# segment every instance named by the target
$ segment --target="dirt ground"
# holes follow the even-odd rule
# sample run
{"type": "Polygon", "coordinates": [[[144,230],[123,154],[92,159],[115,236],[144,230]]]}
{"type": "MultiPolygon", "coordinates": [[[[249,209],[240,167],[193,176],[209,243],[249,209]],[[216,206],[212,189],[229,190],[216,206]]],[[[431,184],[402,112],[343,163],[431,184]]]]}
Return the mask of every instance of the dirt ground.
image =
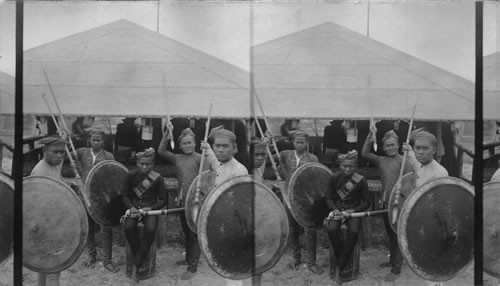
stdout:
{"type": "MultiPolygon", "coordinates": [[[[157,258],[156,275],[148,280],[141,281],[138,285],[150,286],[155,285],[186,285],[201,286],[224,285],[224,279],[214,272],[202,256],[197,275],[191,281],[183,281],[179,279],[181,275],[185,270],[185,266],[176,266],[175,262],[184,259],[183,252],[183,236],[176,216],[169,216],[168,222],[167,243],[157,250],[157,258]]],[[[383,231],[380,227],[381,223],[374,219],[372,237],[373,245],[361,251],[360,266],[360,275],[357,280],[345,283],[342,285],[405,285],[424,286],[428,284],[416,275],[405,265],[399,278],[395,283],[387,283],[382,280],[390,269],[380,269],[379,264],[388,260],[388,251],[384,242],[383,231]]],[[[113,261],[119,265],[120,269],[119,273],[111,273],[104,269],[101,262],[93,269],[86,268],[81,265],[88,257],[85,250],[76,263],[61,273],[61,285],[65,286],[82,285],[133,285],[125,275],[125,249],[120,227],[114,230],[113,261]]],[[[286,265],[291,259],[291,252],[287,251],[282,257],[275,267],[265,273],[262,279],[262,285],[336,285],[328,276],[328,250],[325,232],[320,230],[317,264],[326,272],[321,275],[317,276],[303,268],[296,271],[288,270],[286,265]]],[[[444,285],[473,285],[473,263],[467,269],[452,280],[447,281],[444,285]]],[[[0,286],[7,285],[12,285],[12,257],[0,269],[0,286]]],[[[36,285],[36,273],[23,268],[24,285],[36,285]]],[[[497,279],[485,274],[485,286],[498,286],[497,279]]],[[[101,232],[97,232],[96,237],[98,244],[98,259],[102,259],[102,248],[100,248],[101,232]]]]}
{"type": "MultiPolygon", "coordinates": [[[[224,280],[210,269],[206,261],[202,258],[197,274],[191,281],[183,281],[179,279],[185,268],[174,265],[176,261],[183,259],[183,248],[178,244],[173,244],[158,250],[157,255],[157,273],[152,279],[141,281],[138,285],[224,285],[224,280]]],[[[104,269],[100,263],[94,270],[85,268],[80,264],[88,257],[84,253],[73,266],[61,273],[61,285],[133,285],[125,275],[124,247],[115,247],[114,252],[114,260],[121,267],[120,272],[113,274],[104,269]]],[[[387,260],[387,251],[382,248],[371,248],[361,252],[360,271],[360,276],[357,280],[345,283],[342,285],[419,285],[426,286],[425,282],[411,271],[408,267],[404,266],[401,276],[395,283],[387,283],[382,281],[388,270],[379,268],[379,262],[387,260]]],[[[262,285],[335,285],[326,272],[319,277],[304,269],[293,271],[287,269],[286,264],[291,258],[290,253],[285,253],[277,265],[263,275],[262,285]]],[[[472,266],[452,280],[448,281],[443,285],[473,285],[473,268],[472,266]]],[[[318,263],[324,270],[328,270],[328,249],[320,247],[318,251],[318,263]]],[[[12,266],[2,267],[0,274],[0,285],[12,285],[10,281],[12,266]]],[[[36,285],[36,273],[24,269],[24,285],[36,285]]],[[[485,275],[485,286],[496,286],[496,279],[490,276],[485,275]]]]}

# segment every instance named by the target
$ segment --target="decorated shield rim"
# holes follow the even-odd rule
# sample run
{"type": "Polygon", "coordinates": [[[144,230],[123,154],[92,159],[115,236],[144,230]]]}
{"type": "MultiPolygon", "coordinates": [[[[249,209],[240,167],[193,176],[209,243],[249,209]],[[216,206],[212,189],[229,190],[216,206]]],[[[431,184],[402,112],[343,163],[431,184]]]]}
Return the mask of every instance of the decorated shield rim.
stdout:
{"type": "Polygon", "coordinates": [[[301,226],[316,229],[320,229],[324,226],[307,225],[302,218],[299,213],[298,214],[293,203],[293,188],[299,173],[303,170],[313,166],[315,167],[319,167],[324,170],[326,170],[329,175],[333,177],[333,172],[329,168],[322,164],[318,162],[309,162],[300,166],[291,174],[289,182],[287,186],[288,200],[289,208],[291,213],[294,218],[301,226]]]}
{"type": "Polygon", "coordinates": [[[91,168],[89,172],[83,185],[83,190],[81,190],[83,197],[84,195],[84,200],[86,200],[83,204],[87,212],[95,222],[99,223],[99,224],[111,227],[119,225],[119,224],[114,225],[110,225],[103,223],[99,217],[95,216],[91,210],[91,206],[88,206],[88,201],[90,201],[90,199],[88,191],[90,187],[90,182],[89,178],[93,178],[92,177],[102,165],[114,165],[125,171],[126,174],[129,171],[126,166],[119,162],[114,160],[105,160],[99,162],[91,168]]]}
{"type": "MultiPolygon", "coordinates": [[[[408,217],[412,208],[416,203],[424,194],[432,189],[436,184],[436,182],[440,181],[446,184],[456,184],[464,189],[474,196],[474,191],[473,187],[463,180],[455,177],[438,177],[440,178],[435,178],[423,184],[408,196],[402,208],[398,219],[397,236],[401,252],[407,262],[413,262],[413,256],[408,250],[408,241],[406,236],[407,228],[409,227],[407,223],[408,217]]],[[[407,263],[410,269],[421,278],[432,281],[440,282],[449,280],[461,273],[472,263],[472,256],[470,261],[460,269],[451,275],[437,277],[428,275],[426,272],[422,271],[418,268],[413,266],[414,263],[407,263]]]]}
{"type": "MultiPolygon", "coordinates": [[[[0,172],[0,181],[8,186],[13,193],[14,191],[14,184],[13,179],[8,176],[9,175],[2,173],[4,172],[0,172]]],[[[4,265],[8,259],[12,256],[13,252],[14,235],[13,235],[10,248],[9,250],[9,254],[7,255],[3,261],[0,261],[0,267],[4,265]]]]}
{"type": "MultiPolygon", "coordinates": [[[[497,185],[498,185],[497,191],[499,188],[500,190],[500,181],[491,181],[486,183],[485,183],[483,187],[483,198],[485,198],[485,195],[488,188],[489,190],[489,187],[493,188],[495,188],[490,186],[497,185]]],[[[500,273],[495,272],[494,270],[490,269],[487,268],[487,264],[483,262],[483,271],[489,275],[494,276],[492,277],[500,278],[500,273]]],[[[493,191],[495,190],[490,190],[493,191]]],[[[484,252],[483,255],[485,254],[484,252]]]]}
{"type": "MultiPolygon", "coordinates": [[[[401,178],[398,179],[398,180],[391,191],[388,199],[387,206],[388,214],[387,212],[389,224],[392,229],[396,234],[397,232],[397,228],[398,220],[396,220],[396,223],[392,224],[392,218],[391,216],[394,208],[393,203],[395,199],[395,189],[400,185],[404,177],[416,176],[416,172],[412,172],[404,174],[401,178]]],[[[404,205],[400,203],[399,206],[401,206],[399,209],[401,210],[404,205]]],[[[414,190],[412,193],[416,192],[414,190]]]]}
{"type": "Polygon", "coordinates": [[[81,200],[78,196],[67,184],[56,179],[51,177],[45,176],[40,176],[28,176],[23,179],[23,184],[28,181],[33,179],[37,179],[41,178],[46,179],[60,185],[68,191],[67,193],[70,193],[73,198],[80,203],[79,206],[81,207],[80,211],[84,214],[80,216],[80,221],[83,226],[84,230],[80,234],[80,242],[78,246],[70,257],[65,261],[54,267],[50,269],[46,269],[35,267],[29,264],[23,256],[23,266],[33,271],[47,274],[60,272],[68,268],[74,264],[78,259],[81,255],[85,248],[87,240],[88,231],[88,219],[86,215],[86,210],[81,200]]]}
{"type": "MultiPolygon", "coordinates": [[[[207,228],[208,216],[201,214],[208,212],[209,205],[212,205],[221,194],[229,189],[235,182],[240,183],[247,183],[252,182],[268,190],[272,197],[281,208],[280,209],[282,213],[282,217],[287,218],[285,209],[278,197],[264,184],[256,181],[255,180],[253,175],[240,175],[226,180],[218,186],[211,192],[207,196],[200,210],[198,217],[198,226],[199,232],[198,232],[200,247],[211,269],[223,277],[229,279],[238,280],[250,278],[252,275],[237,274],[229,273],[217,265],[212,264],[213,259],[212,254],[209,250],[208,243],[207,228]]],[[[287,230],[284,238],[282,238],[284,243],[281,243],[276,255],[257,272],[254,273],[257,274],[262,273],[272,268],[279,261],[286,250],[289,233],[288,219],[284,225],[287,230]]]]}
{"type": "MultiPolygon", "coordinates": [[[[192,210],[188,210],[188,203],[192,200],[194,200],[194,194],[196,189],[196,185],[195,183],[200,177],[200,175],[197,175],[193,180],[190,185],[189,189],[187,190],[184,204],[184,208],[187,210],[184,213],[185,218],[188,226],[194,233],[197,233],[197,222],[194,222],[194,220],[192,214],[192,210]]],[[[216,175],[216,172],[211,170],[206,170],[201,173],[201,175],[213,173],[213,175],[216,175]]],[[[213,191],[213,190],[207,194],[206,193],[205,200],[213,191]]],[[[198,220],[199,216],[199,212],[198,211],[198,216],[196,219],[198,220]]]]}

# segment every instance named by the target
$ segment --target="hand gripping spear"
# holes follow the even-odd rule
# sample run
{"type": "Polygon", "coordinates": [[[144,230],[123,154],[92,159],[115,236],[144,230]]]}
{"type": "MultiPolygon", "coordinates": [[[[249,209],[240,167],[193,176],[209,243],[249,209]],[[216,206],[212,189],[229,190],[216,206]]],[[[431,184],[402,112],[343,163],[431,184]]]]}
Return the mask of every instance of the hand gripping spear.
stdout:
{"type": "MultiPolygon", "coordinates": [[[[398,181],[397,180],[394,199],[394,207],[392,211],[392,224],[395,224],[397,220],[398,216],[399,210],[398,210],[401,187],[402,184],[400,182],[403,175],[406,161],[407,151],[405,150],[403,155],[402,164],[400,170],[398,181]]],[[[409,144],[409,142],[413,125],[414,117],[416,109],[416,105],[414,105],[412,112],[411,118],[408,131],[406,140],[406,144],[409,144]]]]}
{"type": "MultiPolygon", "coordinates": [[[[194,200],[194,204],[192,212],[194,221],[196,222],[200,207],[199,205],[200,199],[201,183],[202,179],[201,176],[203,169],[206,151],[206,149],[203,149],[202,152],[199,170],[198,175],[198,180],[196,186],[194,200]]],[[[206,123],[204,138],[204,141],[207,142],[210,124],[213,102],[210,103],[210,104],[207,122],[206,123]]]]}

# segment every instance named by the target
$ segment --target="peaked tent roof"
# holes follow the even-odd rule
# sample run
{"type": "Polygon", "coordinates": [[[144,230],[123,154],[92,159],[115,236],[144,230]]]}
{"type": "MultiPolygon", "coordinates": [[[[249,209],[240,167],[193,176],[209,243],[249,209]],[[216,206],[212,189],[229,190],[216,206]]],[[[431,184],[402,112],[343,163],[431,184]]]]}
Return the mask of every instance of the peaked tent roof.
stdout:
{"type": "Polygon", "coordinates": [[[126,20],[120,20],[115,22],[80,33],[24,51],[24,112],[28,114],[48,114],[48,110],[41,97],[42,93],[49,95],[50,91],[43,74],[43,68],[46,72],[63,113],[73,115],[112,116],[133,116],[156,117],[163,116],[169,111],[171,116],[183,116],[206,117],[208,112],[210,100],[214,102],[212,116],[221,118],[250,117],[248,82],[249,77],[247,72],[195,49],[126,20]]]}
{"type": "Polygon", "coordinates": [[[372,117],[379,118],[410,118],[412,106],[417,103],[415,118],[421,120],[445,121],[452,120],[474,120],[474,85],[467,80],[395,49],[343,27],[332,23],[325,23],[253,47],[253,68],[256,91],[270,117],[335,118],[351,119],[372,117]]]}
{"type": "Polygon", "coordinates": [[[497,52],[484,57],[483,64],[483,108],[483,115],[484,119],[493,119],[500,120],[500,52],[497,52]]]}
{"type": "Polygon", "coordinates": [[[15,78],[7,73],[0,72],[0,115],[13,115],[15,110],[15,78]]]}

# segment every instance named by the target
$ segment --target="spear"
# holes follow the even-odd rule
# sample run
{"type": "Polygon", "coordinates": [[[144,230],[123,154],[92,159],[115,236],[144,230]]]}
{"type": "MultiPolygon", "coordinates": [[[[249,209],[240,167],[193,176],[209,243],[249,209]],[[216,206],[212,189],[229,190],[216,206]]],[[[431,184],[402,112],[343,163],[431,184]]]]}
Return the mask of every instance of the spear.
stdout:
{"type": "MultiPolygon", "coordinates": [[[[266,145],[267,152],[269,156],[274,172],[278,181],[282,181],[282,179],[279,174],[277,167],[276,162],[275,162],[270,149],[268,145],[266,145]]],[[[255,121],[262,138],[266,137],[265,136],[260,124],[257,118],[256,119],[255,121]]]]}
{"type": "MultiPolygon", "coordinates": [[[[398,182],[400,182],[403,175],[406,161],[407,152],[405,149],[403,156],[402,163],[397,183],[396,184],[396,188],[395,192],[394,203],[393,202],[394,207],[392,211],[392,224],[395,224],[397,220],[399,211],[398,209],[400,196],[401,186],[402,184],[398,182]]],[[[406,144],[409,144],[409,142],[413,125],[414,117],[416,109],[416,103],[413,107],[410,123],[406,140],[406,144]]]]}
{"type": "Polygon", "coordinates": [[[281,157],[275,141],[274,139],[274,135],[270,129],[269,128],[270,126],[265,113],[261,102],[255,90],[253,90],[253,95],[254,93],[257,102],[261,111],[266,125],[271,136],[271,141],[272,143],[278,159],[278,161],[281,165],[281,157]]]}
{"type": "MultiPolygon", "coordinates": [[[[167,99],[167,129],[169,133],[168,138],[169,136],[171,149],[174,150],[175,146],[175,144],[173,134],[173,129],[170,123],[170,114],[169,109],[170,111],[168,97],[168,92],[165,92],[167,99]]],[[[165,74],[163,74],[162,85],[163,90],[165,90],[165,86],[166,78],[165,74]]]]}
{"type": "MultiPolygon", "coordinates": [[[[272,166],[272,168],[275,174],[276,178],[276,185],[280,190],[283,193],[281,194],[286,193],[286,189],[284,183],[284,182],[279,174],[277,166],[272,153],[268,145],[266,143],[266,149],[270,159],[272,166]]],[[[256,117],[255,121],[262,138],[266,137],[265,136],[260,124],[257,118],[256,117]]],[[[286,199],[284,195],[285,202],[289,205],[288,198],[287,196],[286,199]]]]}
{"type": "MultiPolygon", "coordinates": [[[[43,74],[49,88],[50,92],[51,95],[58,111],[59,117],[62,123],[62,125],[66,131],[67,132],[69,132],[69,130],[67,126],[64,118],[62,114],[61,110],[50,82],[46,73],[45,69],[42,68],[43,74]]],[[[76,150],[72,141],[69,135],[68,136],[69,142],[73,152],[75,158],[77,157],[76,150]]]]}
{"type": "MultiPolygon", "coordinates": [[[[200,201],[201,183],[202,179],[201,177],[203,170],[204,161],[206,152],[206,149],[203,149],[202,152],[199,170],[198,174],[198,178],[195,191],[194,204],[192,212],[193,212],[193,218],[196,223],[200,207],[199,205],[200,201]]],[[[211,117],[213,102],[211,102],[210,105],[209,110],[208,117],[205,128],[204,141],[207,142],[208,136],[211,117]]]]}
{"type": "MultiPolygon", "coordinates": [[[[78,186],[79,190],[78,190],[88,207],[90,207],[90,202],[86,196],[82,194],[83,183],[82,179],[76,166],[76,162],[72,156],[71,152],[69,150],[67,145],[65,143],[65,150],[73,170],[75,173],[75,180],[78,186]]],[[[71,140],[69,137],[65,136],[65,135],[61,129],[61,128],[57,121],[48,101],[45,94],[42,94],[42,98],[45,102],[50,113],[55,126],[60,136],[69,138],[69,140],[71,140]]]]}

